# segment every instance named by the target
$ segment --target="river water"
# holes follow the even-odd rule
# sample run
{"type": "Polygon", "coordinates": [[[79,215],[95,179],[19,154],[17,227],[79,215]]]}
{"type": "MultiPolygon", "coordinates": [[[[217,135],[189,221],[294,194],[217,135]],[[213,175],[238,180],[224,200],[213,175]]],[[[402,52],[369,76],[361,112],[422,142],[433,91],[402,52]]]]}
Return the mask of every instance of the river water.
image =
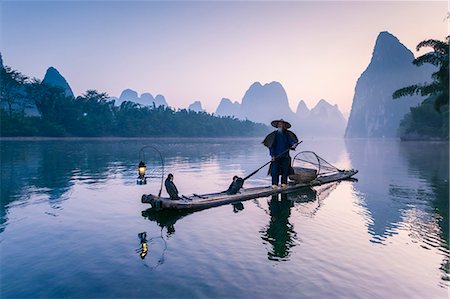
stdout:
{"type": "MultiPolygon", "coordinates": [[[[448,298],[449,260],[448,204],[449,200],[449,143],[411,142],[404,143],[393,140],[305,140],[297,151],[312,150],[337,167],[358,169],[357,182],[347,181],[280,197],[261,198],[244,202],[240,205],[227,205],[189,214],[148,212],[140,200],[142,193],[157,193],[160,185],[161,163],[156,153],[150,149],[144,150],[150,180],[147,185],[136,185],[139,150],[146,145],[156,146],[163,153],[166,173],[171,172],[181,193],[207,193],[226,189],[233,175],[244,176],[266,162],[269,155],[258,139],[65,139],[59,140],[1,140],[1,206],[0,210],[1,298],[191,298],[195,297],[264,298],[448,298]],[[137,236],[146,232],[146,242],[137,236]],[[142,252],[143,243],[147,244],[148,252],[142,252]]],[[[270,184],[264,169],[245,183],[246,187],[270,184]]]]}

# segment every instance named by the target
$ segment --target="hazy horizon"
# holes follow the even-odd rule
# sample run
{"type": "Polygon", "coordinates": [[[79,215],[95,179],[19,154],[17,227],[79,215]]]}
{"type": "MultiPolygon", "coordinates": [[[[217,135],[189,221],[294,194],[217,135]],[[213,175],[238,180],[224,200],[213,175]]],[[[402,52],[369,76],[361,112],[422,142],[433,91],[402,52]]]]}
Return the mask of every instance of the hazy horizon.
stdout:
{"type": "Polygon", "coordinates": [[[129,88],[141,93],[163,94],[171,107],[182,108],[199,99],[207,112],[214,112],[222,97],[241,102],[246,90],[255,82],[267,83],[278,80],[286,89],[291,109],[295,112],[298,102],[303,99],[310,109],[321,99],[337,105],[347,118],[350,111],[356,80],[369,64],[376,38],[381,31],[388,31],[394,35],[417,56],[415,48],[420,41],[431,38],[444,39],[448,34],[448,23],[445,19],[448,9],[447,2],[205,2],[1,2],[1,49],[4,63],[30,76],[42,79],[48,67],[53,66],[65,77],[77,96],[89,89],[96,89],[118,97],[123,90],[129,88]]]}

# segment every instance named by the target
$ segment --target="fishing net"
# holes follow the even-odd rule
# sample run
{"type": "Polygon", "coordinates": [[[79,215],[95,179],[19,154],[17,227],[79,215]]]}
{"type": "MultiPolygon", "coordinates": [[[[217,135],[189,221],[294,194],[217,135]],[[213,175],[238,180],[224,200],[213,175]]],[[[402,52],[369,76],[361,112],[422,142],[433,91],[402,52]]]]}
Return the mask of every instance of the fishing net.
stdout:
{"type": "Polygon", "coordinates": [[[295,168],[299,168],[315,170],[317,175],[321,175],[333,173],[341,171],[341,170],[331,164],[319,156],[315,153],[311,151],[303,151],[294,156],[292,162],[292,166],[295,170],[295,168]]]}

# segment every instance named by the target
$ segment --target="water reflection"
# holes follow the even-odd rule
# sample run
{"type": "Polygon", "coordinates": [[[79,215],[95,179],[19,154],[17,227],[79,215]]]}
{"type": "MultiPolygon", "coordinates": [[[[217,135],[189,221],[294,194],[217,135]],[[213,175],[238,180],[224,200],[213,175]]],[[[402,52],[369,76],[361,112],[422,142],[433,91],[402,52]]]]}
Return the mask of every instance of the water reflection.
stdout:
{"type": "MultiPolygon", "coordinates": [[[[153,237],[147,239],[147,232],[142,232],[137,235],[140,241],[140,248],[136,250],[142,260],[145,260],[150,249],[158,240],[162,244],[162,248],[160,248],[160,253],[153,256],[154,259],[145,265],[153,269],[155,269],[161,265],[165,263],[165,254],[168,248],[167,246],[167,242],[164,237],[161,229],[161,235],[153,237]]],[[[156,248],[152,248],[155,253],[157,250],[156,248]]]]}
{"type": "MultiPolygon", "coordinates": [[[[1,142],[1,221],[7,223],[0,226],[0,239],[2,250],[2,294],[6,297],[82,298],[135,297],[256,297],[291,296],[295,293],[300,297],[366,297],[437,298],[448,291],[437,286],[448,269],[448,186],[444,181],[448,176],[448,146],[441,148],[431,143],[411,145],[387,141],[347,141],[348,153],[332,141],[304,141],[302,149],[310,149],[342,168],[356,168],[360,170],[356,185],[347,182],[288,195],[286,199],[261,198],[193,214],[174,212],[139,215],[145,207],[140,202],[140,195],[158,190],[159,182],[136,186],[138,152],[142,146],[152,142],[163,148],[167,169],[176,175],[177,185],[182,193],[206,193],[226,189],[233,175],[244,176],[265,162],[268,155],[258,140],[101,140],[1,142]],[[286,287],[286,280],[300,283],[294,288],[286,287]],[[71,254],[67,255],[66,244],[71,244],[71,254]],[[158,288],[146,287],[149,281],[158,288]],[[27,271],[21,271],[21,265],[27,265],[27,271]],[[147,271],[157,267],[159,271],[147,271]]],[[[246,183],[246,187],[267,184],[270,179],[263,171],[246,183]]]]}
{"type": "Polygon", "coordinates": [[[139,254],[141,258],[141,259],[145,259],[146,256],[148,252],[148,246],[146,236],[147,238],[146,232],[143,232],[138,234],[138,239],[139,237],[141,246],[137,251],[139,254]]]}
{"type": "Polygon", "coordinates": [[[295,208],[296,212],[302,215],[314,216],[320,208],[324,201],[331,193],[340,182],[333,183],[313,188],[306,188],[292,193],[275,195],[271,197],[270,201],[268,202],[270,221],[266,227],[260,231],[261,237],[265,243],[270,245],[267,256],[269,260],[278,261],[287,261],[294,246],[300,242],[298,235],[293,226],[289,220],[292,208],[295,208]]]}
{"type": "MultiPolygon", "coordinates": [[[[135,181],[139,151],[144,145],[154,144],[162,150],[168,171],[189,172],[190,176],[197,171],[203,173],[215,164],[225,172],[231,168],[240,172],[253,169],[253,165],[244,163],[238,164],[229,162],[247,155],[249,150],[257,149],[260,145],[257,139],[169,139],[127,139],[123,140],[107,139],[90,140],[86,139],[46,140],[35,140],[23,141],[1,140],[1,181],[0,232],[3,231],[7,218],[7,210],[14,202],[26,205],[37,198],[46,200],[53,209],[61,209],[61,203],[70,197],[70,193],[75,184],[89,185],[91,189],[105,187],[109,180],[118,177],[124,178],[124,183],[134,185],[135,181]]],[[[150,165],[160,165],[159,157],[149,152],[146,156],[150,165]]]]}
{"type": "MultiPolygon", "coordinates": [[[[313,216],[319,209],[328,195],[335,189],[339,182],[313,188],[306,188],[293,193],[273,195],[268,202],[268,210],[263,209],[258,199],[251,200],[256,206],[262,209],[271,217],[268,225],[260,231],[261,237],[265,243],[271,246],[268,252],[268,259],[276,261],[288,261],[292,249],[299,241],[294,226],[288,221],[291,214],[291,209],[295,207],[299,212],[313,216]],[[314,206],[309,205],[315,202],[314,206]]],[[[143,218],[156,223],[162,229],[166,228],[168,237],[176,232],[175,225],[177,221],[187,216],[200,211],[185,211],[167,210],[157,211],[151,208],[141,212],[143,218]]],[[[234,214],[244,210],[244,205],[241,201],[230,205],[234,214]]]]}
{"type": "Polygon", "coordinates": [[[167,229],[167,234],[170,235],[175,233],[175,223],[179,220],[193,213],[194,212],[188,211],[167,210],[157,211],[151,208],[141,212],[141,216],[153,222],[156,222],[162,229],[165,228],[167,229]]]}
{"type": "Polygon", "coordinates": [[[244,210],[244,206],[242,202],[238,202],[236,203],[232,203],[233,208],[233,212],[236,213],[237,213],[244,210]]]}
{"type": "MultiPolygon", "coordinates": [[[[211,171],[230,176],[248,174],[268,159],[267,149],[262,146],[260,138],[241,139],[187,138],[161,139],[92,139],[42,140],[29,140],[23,141],[1,140],[1,181],[0,232],[3,230],[7,215],[7,210],[11,203],[18,202],[25,205],[35,198],[45,199],[53,209],[61,209],[61,203],[70,197],[70,193],[75,184],[84,184],[94,188],[99,188],[110,180],[117,177],[124,178],[124,184],[135,185],[136,169],[139,158],[139,150],[144,146],[150,144],[157,146],[163,153],[167,171],[177,173],[177,177],[186,180],[210,175],[211,171]]],[[[335,140],[332,152],[327,145],[329,141],[324,140],[306,141],[304,146],[324,155],[332,162],[339,160],[344,152],[344,143],[340,140],[335,140]]],[[[267,179],[264,169],[249,180],[249,184],[265,184],[267,179]]],[[[149,165],[160,165],[159,157],[149,152],[146,156],[149,165]]],[[[209,191],[214,192],[227,186],[212,186],[209,191]]],[[[197,190],[189,190],[183,193],[200,192],[197,190]]],[[[191,186],[196,182],[191,182],[187,184],[191,186]]]]}
{"type": "MultiPolygon", "coordinates": [[[[289,194],[288,198],[296,203],[303,203],[296,206],[295,207],[296,212],[303,216],[309,217],[310,218],[314,217],[323,205],[326,198],[336,189],[340,182],[334,182],[323,186],[319,186],[309,189],[305,189],[304,193],[295,193],[289,194]]],[[[358,181],[356,180],[350,180],[353,181],[358,181]]]]}
{"type": "Polygon", "coordinates": [[[296,244],[297,234],[294,230],[293,225],[288,221],[291,214],[291,209],[293,206],[293,201],[289,200],[287,194],[273,195],[269,203],[269,209],[270,221],[268,226],[261,231],[261,237],[264,241],[272,246],[268,253],[268,259],[277,261],[282,260],[288,260],[291,249],[296,244]]]}
{"type": "Polygon", "coordinates": [[[430,143],[418,142],[410,144],[403,142],[400,146],[400,151],[402,155],[406,160],[408,164],[408,172],[415,173],[426,182],[429,188],[428,193],[421,190],[418,191],[423,193],[417,198],[425,200],[427,204],[429,202],[432,209],[439,217],[439,224],[441,228],[440,232],[443,238],[448,244],[449,240],[449,178],[449,143],[430,143]]]}
{"type": "Polygon", "coordinates": [[[449,229],[449,143],[432,143],[416,142],[411,144],[407,143],[401,144],[400,149],[408,164],[408,168],[410,172],[417,173],[420,178],[424,180],[429,188],[428,192],[422,192],[418,198],[425,201],[429,204],[429,208],[424,209],[428,212],[426,216],[419,212],[419,215],[414,215],[413,220],[409,222],[413,231],[416,231],[418,239],[423,240],[425,244],[431,247],[441,247],[444,254],[444,258],[441,264],[441,269],[444,273],[442,279],[447,281],[450,280],[449,229]]]}
{"type": "Polygon", "coordinates": [[[448,232],[449,218],[448,214],[449,192],[449,150],[448,143],[380,141],[362,140],[347,140],[347,146],[352,166],[360,170],[359,183],[355,186],[360,199],[360,204],[366,208],[366,213],[368,231],[372,235],[371,242],[386,245],[387,240],[403,230],[408,230],[411,238],[425,249],[438,249],[443,252],[444,258],[441,269],[446,273],[444,279],[448,279],[448,251],[449,237],[448,232]]]}

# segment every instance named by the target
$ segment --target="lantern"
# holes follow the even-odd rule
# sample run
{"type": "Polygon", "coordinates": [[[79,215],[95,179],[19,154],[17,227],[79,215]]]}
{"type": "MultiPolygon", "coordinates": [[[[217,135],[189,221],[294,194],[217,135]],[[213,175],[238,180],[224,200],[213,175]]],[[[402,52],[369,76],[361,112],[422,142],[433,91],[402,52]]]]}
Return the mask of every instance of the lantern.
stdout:
{"type": "MultiPolygon", "coordinates": [[[[159,156],[161,164],[161,178],[160,189],[158,195],[158,199],[160,196],[162,191],[164,180],[164,162],[163,157],[160,151],[155,147],[151,145],[146,145],[141,148],[139,152],[139,160],[141,161],[138,166],[138,173],[137,184],[139,185],[143,185],[147,184],[145,173],[146,171],[146,166],[144,162],[142,161],[145,161],[145,155],[144,150],[148,148],[149,148],[155,151],[159,156]]],[[[154,168],[152,171],[155,172],[154,168]]]]}
{"type": "Polygon", "coordinates": [[[146,176],[145,178],[146,167],[145,163],[142,161],[141,160],[138,166],[138,179],[137,183],[140,184],[146,184],[146,176]]]}

